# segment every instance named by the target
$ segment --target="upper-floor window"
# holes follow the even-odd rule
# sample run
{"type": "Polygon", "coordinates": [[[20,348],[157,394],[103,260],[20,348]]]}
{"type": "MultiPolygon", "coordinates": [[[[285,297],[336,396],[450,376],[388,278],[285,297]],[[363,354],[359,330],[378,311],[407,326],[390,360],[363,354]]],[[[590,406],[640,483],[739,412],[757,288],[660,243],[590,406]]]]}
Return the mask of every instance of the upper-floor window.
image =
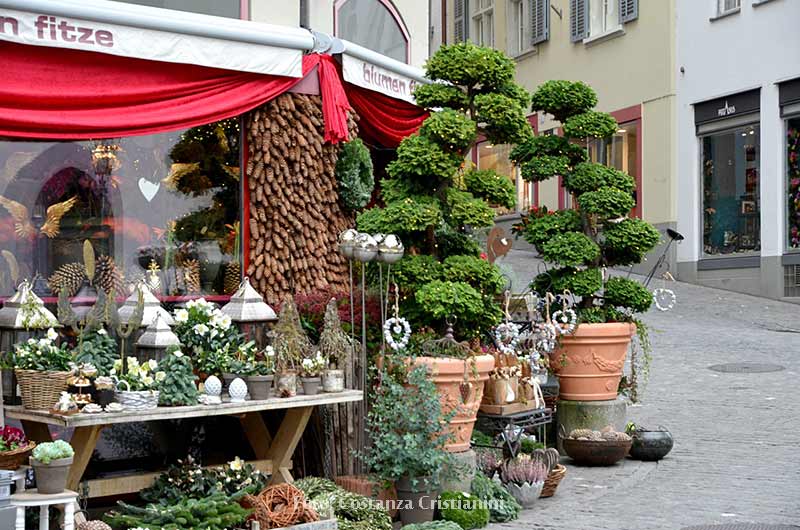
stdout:
{"type": "Polygon", "coordinates": [[[242,0],[115,0],[115,1],[154,7],[218,16],[237,19],[242,18],[242,0]]]}
{"type": "Polygon", "coordinates": [[[529,46],[528,29],[526,22],[525,9],[525,0],[512,0],[510,3],[510,9],[509,13],[510,17],[509,32],[510,39],[509,48],[510,55],[517,55],[523,53],[529,46]]]}
{"type": "Polygon", "coordinates": [[[721,15],[736,11],[740,9],[741,5],[741,0],[717,0],[718,4],[718,14],[721,15]]]}
{"type": "Polygon", "coordinates": [[[394,6],[387,0],[337,0],[334,7],[336,16],[335,25],[335,32],[336,36],[350,41],[402,62],[409,62],[409,33],[402,19],[394,6]]]}
{"type": "Polygon", "coordinates": [[[638,18],[639,6],[639,0],[569,0],[570,12],[570,36],[572,42],[582,42],[587,38],[591,40],[610,33],[615,34],[621,29],[623,25],[634,21],[638,18]]]}
{"type": "Polygon", "coordinates": [[[493,47],[494,45],[494,0],[474,0],[470,3],[472,7],[472,31],[471,35],[474,42],[479,45],[493,47]]]}
{"type": "Polygon", "coordinates": [[[618,28],[620,25],[619,15],[617,9],[618,0],[589,0],[589,35],[590,37],[604,34],[618,28]]]}

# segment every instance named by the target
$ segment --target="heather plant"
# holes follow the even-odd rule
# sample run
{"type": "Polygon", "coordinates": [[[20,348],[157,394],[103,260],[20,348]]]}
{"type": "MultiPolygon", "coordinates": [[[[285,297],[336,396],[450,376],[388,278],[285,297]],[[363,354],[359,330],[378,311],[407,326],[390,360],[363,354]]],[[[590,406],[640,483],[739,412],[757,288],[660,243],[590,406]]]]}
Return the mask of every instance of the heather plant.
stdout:
{"type": "Polygon", "coordinates": [[[500,480],[505,484],[514,484],[520,486],[527,484],[535,484],[542,483],[548,475],[548,471],[546,467],[542,462],[536,461],[526,457],[518,457],[504,463],[499,469],[500,480]]]}

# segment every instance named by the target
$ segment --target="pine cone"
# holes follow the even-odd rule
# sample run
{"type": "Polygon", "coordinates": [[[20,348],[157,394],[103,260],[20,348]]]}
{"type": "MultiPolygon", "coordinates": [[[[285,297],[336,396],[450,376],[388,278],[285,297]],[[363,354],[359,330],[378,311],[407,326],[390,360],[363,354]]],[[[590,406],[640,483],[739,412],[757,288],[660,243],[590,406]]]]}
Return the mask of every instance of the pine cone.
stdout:
{"type": "Polygon", "coordinates": [[[56,295],[60,293],[62,288],[66,288],[68,296],[72,297],[79,291],[86,277],[85,268],[83,264],[73,263],[69,263],[64,265],[57,269],[53,275],[48,279],[48,285],[51,291],[56,295]]]}
{"type": "Polygon", "coordinates": [[[176,285],[183,288],[187,294],[198,294],[201,292],[200,273],[200,265],[197,259],[181,259],[176,262],[178,266],[176,270],[176,285]]]}
{"type": "Polygon", "coordinates": [[[241,266],[239,262],[226,263],[224,279],[224,294],[232,294],[237,291],[241,282],[241,266]]]}
{"type": "Polygon", "coordinates": [[[116,295],[126,295],[123,274],[118,270],[112,257],[103,255],[99,257],[96,262],[95,285],[103,290],[106,294],[110,294],[112,289],[116,295]]]}

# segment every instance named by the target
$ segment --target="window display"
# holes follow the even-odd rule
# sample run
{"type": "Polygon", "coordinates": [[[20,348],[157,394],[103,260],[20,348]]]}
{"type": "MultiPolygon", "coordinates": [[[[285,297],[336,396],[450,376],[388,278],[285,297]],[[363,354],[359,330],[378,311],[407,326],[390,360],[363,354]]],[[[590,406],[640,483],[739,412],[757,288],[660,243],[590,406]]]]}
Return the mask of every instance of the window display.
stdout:
{"type": "Polygon", "coordinates": [[[40,296],[54,297],[62,287],[72,296],[87,282],[83,256],[87,240],[97,256],[93,286],[118,293],[127,284],[144,279],[160,297],[231,294],[240,281],[240,206],[239,119],[232,119],[186,130],[154,135],[92,141],[26,141],[0,138],[0,249],[4,250],[0,264],[0,297],[12,295],[18,279],[37,277],[36,288],[40,296]]]}
{"type": "Polygon", "coordinates": [[[754,125],[709,135],[702,138],[703,220],[704,254],[711,255],[756,252],[760,250],[759,151],[759,126],[754,125]]]}
{"type": "Polygon", "coordinates": [[[787,232],[789,248],[800,248],[800,117],[796,117],[787,121],[787,167],[788,219],[788,228],[787,232]]]}

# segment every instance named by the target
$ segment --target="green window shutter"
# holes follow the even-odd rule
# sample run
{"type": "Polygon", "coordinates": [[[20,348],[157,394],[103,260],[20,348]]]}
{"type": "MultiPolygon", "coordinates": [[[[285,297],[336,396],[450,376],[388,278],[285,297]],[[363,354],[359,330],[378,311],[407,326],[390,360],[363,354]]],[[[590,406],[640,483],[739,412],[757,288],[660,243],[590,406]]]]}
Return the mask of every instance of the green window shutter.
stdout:
{"type": "Polygon", "coordinates": [[[529,8],[531,39],[532,46],[549,40],[549,26],[550,21],[549,16],[550,0],[529,0],[529,8]]]}
{"type": "Polygon", "coordinates": [[[572,42],[579,42],[588,37],[588,16],[589,18],[588,0],[570,0],[570,33],[572,42]]]}
{"type": "Polygon", "coordinates": [[[637,19],[638,17],[638,12],[639,4],[638,0],[618,0],[618,11],[621,24],[627,23],[637,19]]]}

